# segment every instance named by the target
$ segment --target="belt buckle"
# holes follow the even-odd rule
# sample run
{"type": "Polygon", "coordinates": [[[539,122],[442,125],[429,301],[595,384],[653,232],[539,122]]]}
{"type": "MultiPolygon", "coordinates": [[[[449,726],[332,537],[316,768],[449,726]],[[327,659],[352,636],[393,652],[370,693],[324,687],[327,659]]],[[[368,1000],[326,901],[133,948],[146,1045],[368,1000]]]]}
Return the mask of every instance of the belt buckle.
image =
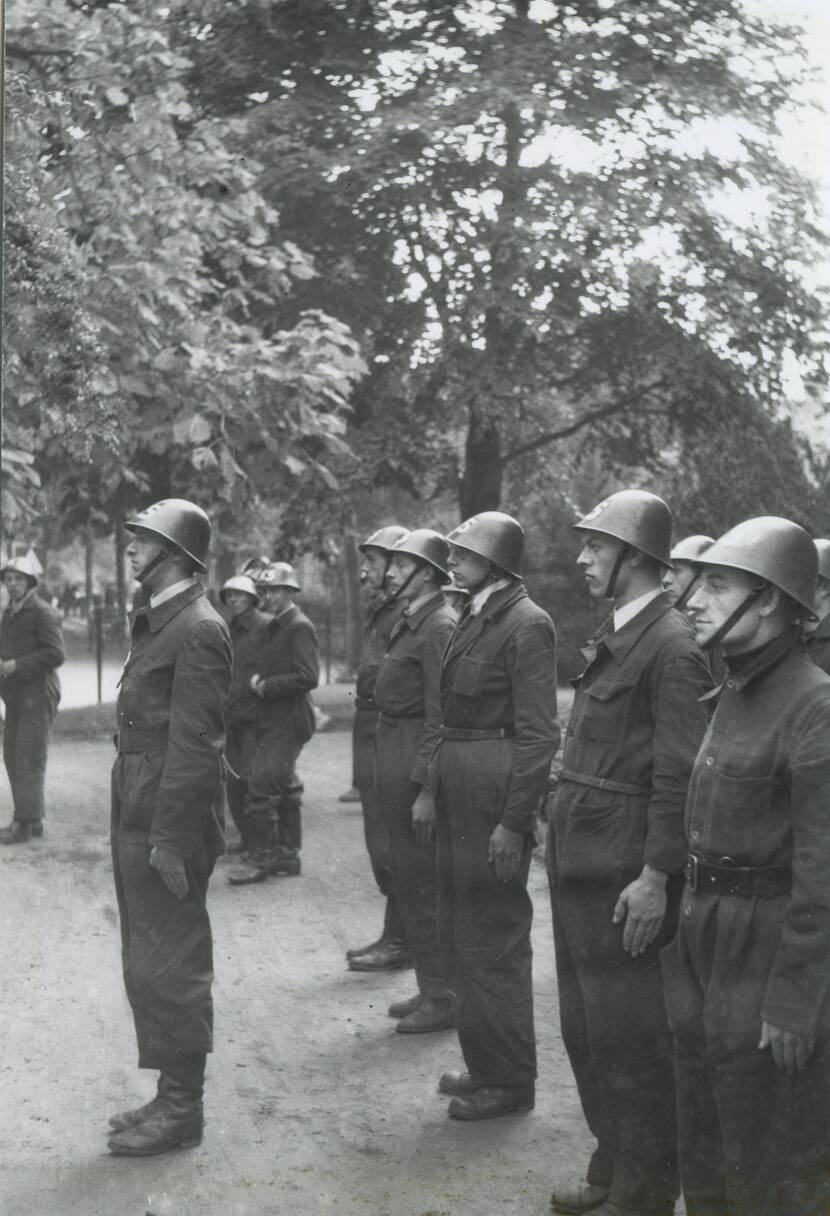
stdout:
{"type": "Polygon", "coordinates": [[[694,854],[689,854],[685,868],[685,874],[690,891],[694,893],[698,891],[698,876],[699,858],[694,854]]]}

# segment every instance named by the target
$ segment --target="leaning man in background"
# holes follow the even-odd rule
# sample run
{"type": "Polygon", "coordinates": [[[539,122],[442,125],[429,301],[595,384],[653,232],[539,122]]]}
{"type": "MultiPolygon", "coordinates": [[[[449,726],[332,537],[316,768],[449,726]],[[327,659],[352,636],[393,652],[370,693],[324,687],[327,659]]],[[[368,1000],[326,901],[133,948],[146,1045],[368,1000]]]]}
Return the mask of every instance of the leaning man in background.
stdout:
{"type": "Polygon", "coordinates": [[[677,938],[662,954],[666,999],[675,1046],[681,1173],[687,1216],[824,1216],[830,1209],[830,771],[830,678],[808,659],[802,624],[812,616],[817,557],[810,536],[796,523],[777,517],[760,517],[738,524],[707,549],[700,582],[689,602],[702,646],[722,645],[728,673],[693,770],[686,808],[689,855],[677,938]]]}
{"type": "Polygon", "coordinates": [[[200,1143],[203,1129],[202,1097],[206,1055],[212,1048],[212,937],[206,902],[209,875],[223,848],[221,805],[224,734],[223,712],[231,684],[232,654],[227,627],[208,601],[196,572],[203,572],[211,533],[208,518],[200,508],[184,500],[166,499],[147,508],[124,525],[134,535],[126,553],[147,597],[144,606],[131,614],[131,650],[123,673],[117,708],[117,754],[112,777],[112,855],[121,926],[124,979],[135,1022],[140,1068],[159,1070],[158,1093],[147,1105],[112,1117],[109,1147],[116,1154],[143,1156],[200,1143]]]}
{"type": "Polygon", "coordinates": [[[0,831],[0,844],[7,845],[22,843],[43,835],[44,789],[48,742],[60,698],[60,683],[56,671],[65,657],[60,621],[54,609],[36,595],[37,575],[31,558],[25,556],[11,559],[1,573],[10,598],[0,624],[0,693],[5,705],[5,718],[3,755],[12,793],[14,813],[11,824],[0,831]]]}

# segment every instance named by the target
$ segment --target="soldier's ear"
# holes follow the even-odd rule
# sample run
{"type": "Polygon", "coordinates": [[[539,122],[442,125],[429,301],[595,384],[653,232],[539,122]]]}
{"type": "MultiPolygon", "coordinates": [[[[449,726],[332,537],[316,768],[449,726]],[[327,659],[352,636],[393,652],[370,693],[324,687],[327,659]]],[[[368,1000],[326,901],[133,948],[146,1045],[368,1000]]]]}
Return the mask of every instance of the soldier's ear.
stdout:
{"type": "Polygon", "coordinates": [[[789,606],[790,601],[779,588],[771,584],[766,584],[758,600],[759,615],[766,618],[773,615],[789,606]]]}

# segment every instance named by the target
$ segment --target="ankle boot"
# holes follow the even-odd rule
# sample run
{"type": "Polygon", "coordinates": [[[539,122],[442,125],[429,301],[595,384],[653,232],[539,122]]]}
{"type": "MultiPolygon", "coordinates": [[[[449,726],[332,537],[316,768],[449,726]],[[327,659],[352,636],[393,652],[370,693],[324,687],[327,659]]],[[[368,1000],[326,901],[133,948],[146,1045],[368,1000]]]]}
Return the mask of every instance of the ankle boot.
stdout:
{"type": "MultiPolygon", "coordinates": [[[[32,821],[13,820],[8,826],[0,830],[0,844],[5,845],[9,845],[26,842],[30,841],[34,834],[32,821]]],[[[43,835],[42,826],[39,835],[43,835]]]]}
{"type": "Polygon", "coordinates": [[[235,866],[228,871],[228,882],[232,885],[246,885],[260,882],[268,877],[271,859],[273,828],[271,821],[262,819],[249,819],[248,854],[235,866]]]}
{"type": "Polygon", "coordinates": [[[159,1113],[163,1110],[166,1098],[170,1088],[172,1078],[161,1072],[159,1076],[156,1096],[144,1105],[138,1108],[127,1110],[115,1115],[109,1119],[110,1128],[117,1132],[121,1132],[134,1127],[159,1113]]]}
{"type": "Polygon", "coordinates": [[[204,1125],[203,1105],[200,1087],[189,1085],[171,1077],[162,1105],[153,1115],[136,1125],[123,1131],[113,1134],[108,1141],[108,1147],[114,1155],[141,1156],[156,1155],[174,1148],[194,1147],[201,1143],[204,1125]]]}

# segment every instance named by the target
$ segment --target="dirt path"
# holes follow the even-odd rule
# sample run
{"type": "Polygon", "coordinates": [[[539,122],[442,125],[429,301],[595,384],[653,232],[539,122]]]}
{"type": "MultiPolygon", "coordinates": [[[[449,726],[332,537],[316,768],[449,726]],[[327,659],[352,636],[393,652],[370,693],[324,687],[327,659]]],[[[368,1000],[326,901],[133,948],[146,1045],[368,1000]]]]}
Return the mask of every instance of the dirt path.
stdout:
{"type": "MultiPolygon", "coordinates": [[[[241,889],[227,886],[221,862],[211,885],[211,905],[216,943],[216,1050],[209,1063],[206,1136],[201,1148],[144,1160],[114,1159],[104,1147],[107,1115],[150,1094],[153,1084],[136,1070],[130,1017],[121,985],[116,914],[107,843],[110,744],[57,739],[50,756],[47,836],[31,846],[1,850],[0,871],[2,1053],[0,1057],[0,1211],[6,1216],[234,1216],[530,1216],[547,1212],[552,1177],[585,1162],[589,1143],[558,1032],[549,911],[542,865],[535,863],[530,881],[536,906],[536,1013],[541,1067],[535,1112],[472,1126],[449,1120],[435,1084],[442,1069],[461,1065],[454,1032],[409,1038],[395,1034],[385,1006],[412,991],[411,972],[377,976],[348,973],[342,956],[346,946],[371,940],[380,923],[380,900],[369,879],[359,807],[336,802],[350,772],[349,735],[338,731],[317,736],[303,756],[306,790],[304,876],[241,889]]],[[[9,796],[0,782],[0,818],[9,819],[9,796]]]]}

